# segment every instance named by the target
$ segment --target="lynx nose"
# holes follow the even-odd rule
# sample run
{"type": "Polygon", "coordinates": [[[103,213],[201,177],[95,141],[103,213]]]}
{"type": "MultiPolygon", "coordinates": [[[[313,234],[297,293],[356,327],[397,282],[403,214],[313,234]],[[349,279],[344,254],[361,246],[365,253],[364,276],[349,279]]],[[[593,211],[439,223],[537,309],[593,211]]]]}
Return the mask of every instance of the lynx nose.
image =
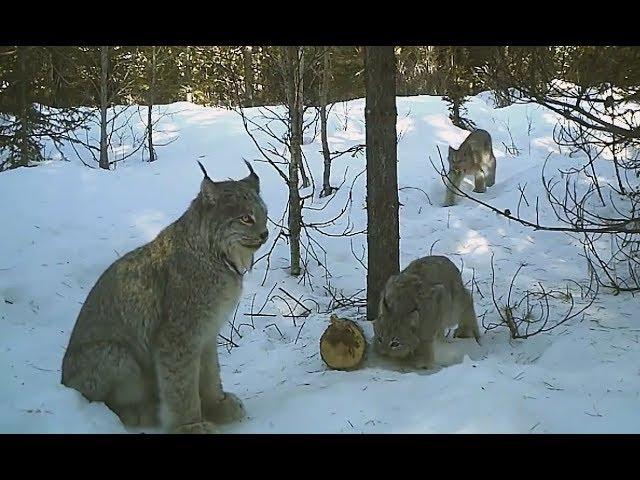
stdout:
{"type": "Polygon", "coordinates": [[[266,230],[260,234],[260,238],[262,242],[265,242],[267,239],[269,235],[269,232],[266,230]]]}

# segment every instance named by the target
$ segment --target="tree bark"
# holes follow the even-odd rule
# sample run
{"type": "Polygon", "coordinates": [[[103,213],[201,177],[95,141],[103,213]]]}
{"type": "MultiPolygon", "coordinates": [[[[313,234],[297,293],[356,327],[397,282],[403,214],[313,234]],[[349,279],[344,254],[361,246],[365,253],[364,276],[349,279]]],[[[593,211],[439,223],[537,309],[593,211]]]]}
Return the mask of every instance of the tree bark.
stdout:
{"type": "Polygon", "coordinates": [[[149,87],[148,110],[148,120],[147,131],[149,155],[149,162],[152,162],[156,160],[156,155],[153,143],[153,130],[152,111],[155,99],[156,81],[156,66],[157,62],[156,53],[156,47],[152,45],[151,79],[149,87]]]}
{"type": "Polygon", "coordinates": [[[386,47],[365,47],[365,77],[366,99],[365,113],[366,133],[367,181],[367,234],[368,256],[367,289],[367,318],[372,321],[377,317],[380,294],[389,276],[399,273],[399,208],[397,178],[397,144],[396,123],[397,119],[396,98],[396,61],[393,46],[386,47]]]}
{"type": "Polygon", "coordinates": [[[28,166],[30,158],[30,130],[29,111],[31,107],[29,100],[29,81],[27,71],[27,50],[29,47],[19,45],[16,49],[19,77],[18,81],[19,85],[19,97],[18,101],[19,105],[18,111],[19,127],[16,133],[16,138],[19,150],[19,157],[16,166],[28,166]]]}
{"type": "Polygon", "coordinates": [[[451,97],[452,107],[452,112],[451,117],[452,123],[456,126],[460,128],[463,128],[460,117],[460,102],[458,97],[457,96],[453,96],[451,97]]]}
{"type": "Polygon", "coordinates": [[[109,170],[107,127],[108,90],[108,77],[109,59],[108,46],[102,46],[100,51],[101,55],[101,69],[100,92],[100,149],[99,166],[100,168],[109,170]]]}
{"type": "Polygon", "coordinates": [[[252,58],[252,46],[246,46],[243,48],[244,72],[245,100],[248,106],[253,107],[254,105],[254,91],[253,84],[254,80],[252,58]]]}
{"type": "Polygon", "coordinates": [[[330,73],[329,54],[330,47],[324,47],[323,58],[323,65],[322,78],[320,86],[320,96],[319,94],[320,106],[321,136],[322,149],[324,161],[323,180],[323,187],[319,197],[324,197],[332,194],[335,189],[330,184],[331,160],[327,136],[327,111],[328,93],[330,73]]]}
{"type": "MultiPolygon", "coordinates": [[[[303,115],[304,113],[304,72],[305,68],[304,63],[304,47],[298,47],[298,54],[296,66],[296,81],[297,109],[299,113],[300,121],[299,119],[300,144],[302,144],[303,115]]],[[[310,181],[307,175],[307,173],[302,160],[302,156],[300,156],[299,168],[302,179],[302,187],[306,188],[310,186],[310,181]]]]}
{"type": "Polygon", "coordinates": [[[300,50],[298,46],[284,46],[287,77],[287,93],[289,116],[289,121],[291,133],[290,139],[289,186],[289,211],[288,220],[291,266],[291,276],[298,276],[300,272],[300,235],[302,218],[300,198],[298,184],[299,179],[298,175],[302,160],[301,146],[302,142],[302,112],[300,108],[301,102],[299,98],[300,90],[299,73],[300,69],[299,58],[300,50]]]}

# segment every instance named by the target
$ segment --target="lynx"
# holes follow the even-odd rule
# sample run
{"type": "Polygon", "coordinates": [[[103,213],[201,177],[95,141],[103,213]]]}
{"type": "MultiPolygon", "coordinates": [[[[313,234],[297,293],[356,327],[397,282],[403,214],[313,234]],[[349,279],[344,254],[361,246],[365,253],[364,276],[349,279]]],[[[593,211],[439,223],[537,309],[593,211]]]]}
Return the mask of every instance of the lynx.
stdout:
{"type": "MultiPolygon", "coordinates": [[[[490,134],[484,130],[479,129],[472,132],[464,141],[460,146],[458,151],[449,146],[448,153],[448,158],[449,168],[448,177],[450,182],[458,189],[465,176],[470,175],[474,175],[475,179],[475,185],[474,192],[484,193],[487,187],[492,187],[495,183],[496,160],[492,150],[492,140],[490,134]]],[[[444,204],[445,207],[454,205],[455,201],[455,193],[454,189],[447,187],[447,192],[444,204]]]]}
{"type": "Polygon", "coordinates": [[[240,299],[244,274],[253,267],[254,254],[267,240],[267,208],[260,196],[260,180],[247,161],[250,174],[242,180],[213,182],[199,161],[204,176],[198,194],[181,217],[158,234],[154,240],[128,253],[108,267],[91,290],[78,315],[62,364],[62,384],[77,390],[90,401],[103,402],[129,427],[160,426],[171,433],[210,433],[216,431],[216,425],[240,419],[245,415],[244,407],[236,396],[222,389],[217,348],[218,332],[240,299]]]}
{"type": "Polygon", "coordinates": [[[453,336],[463,338],[474,338],[479,342],[479,329],[472,299],[470,294],[463,284],[460,272],[453,262],[443,256],[428,256],[412,261],[402,272],[389,278],[381,294],[378,317],[374,322],[374,348],[379,354],[395,359],[409,362],[419,368],[430,368],[435,365],[434,350],[434,342],[444,339],[445,329],[458,324],[453,336]]]}

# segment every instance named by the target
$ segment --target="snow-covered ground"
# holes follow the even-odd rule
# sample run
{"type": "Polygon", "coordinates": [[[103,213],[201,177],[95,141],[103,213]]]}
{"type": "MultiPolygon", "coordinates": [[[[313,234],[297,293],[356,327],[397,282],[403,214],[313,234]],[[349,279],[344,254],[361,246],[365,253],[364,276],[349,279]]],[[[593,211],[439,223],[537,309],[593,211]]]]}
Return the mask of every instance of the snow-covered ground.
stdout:
{"type": "MultiPolygon", "coordinates": [[[[309,262],[312,284],[288,277],[288,246],[282,241],[274,248],[267,277],[263,259],[246,278],[244,295],[235,318],[234,349],[220,348],[223,384],[244,401],[249,417],[222,430],[234,433],[322,433],[326,432],[365,433],[507,433],[640,432],[640,357],[638,300],[629,295],[612,296],[604,291],[588,312],[555,330],[521,341],[511,341],[505,327],[486,332],[479,346],[473,340],[451,339],[442,353],[444,368],[437,371],[403,371],[369,356],[363,368],[352,372],[329,371],[318,353],[319,338],[330,321],[324,311],[331,299],[323,288],[326,273],[315,262],[309,262]],[[314,312],[294,323],[285,304],[278,286],[297,297],[314,312]],[[265,304],[263,312],[276,316],[250,318],[244,314],[265,304]]],[[[116,416],[102,404],[89,404],[80,394],[60,385],[60,366],[66,344],[82,302],[102,271],[122,254],[152,239],[162,228],[179,217],[198,190],[201,174],[195,160],[201,160],[214,179],[239,178],[247,174],[243,160],[260,158],[237,113],[180,102],[160,109],[169,114],[160,121],[157,142],[175,141],[158,150],[159,162],[142,163],[139,153],[110,172],[84,167],[78,162],[50,162],[35,168],[22,168],[0,174],[0,433],[126,433],[116,416]]],[[[504,295],[519,264],[526,263],[516,282],[516,295],[541,280],[548,288],[570,288],[579,302],[579,290],[567,280],[584,281],[588,274],[578,245],[564,234],[529,230],[464,199],[452,208],[441,208],[445,190],[428,157],[439,163],[436,145],[446,155],[447,144],[457,147],[468,134],[450,124],[444,103],[437,97],[398,98],[398,165],[401,208],[401,269],[413,259],[430,253],[447,255],[462,266],[465,281],[474,277],[480,290],[473,293],[477,311],[486,325],[499,319],[491,298],[491,258],[494,254],[497,296],[504,295]]],[[[498,164],[496,185],[483,196],[489,203],[515,211],[520,195],[518,185],[525,185],[529,208],[523,202],[521,214],[534,218],[535,196],[544,197],[540,179],[541,164],[550,152],[549,168],[576,162],[559,152],[551,137],[556,118],[541,107],[518,105],[496,110],[485,93],[470,100],[468,117],[492,134],[498,164]]],[[[326,221],[343,208],[353,182],[353,201],[344,217],[328,231],[341,232],[350,220],[354,231],[365,228],[365,174],[353,179],[365,168],[364,156],[343,155],[333,162],[333,185],[347,179],[325,210],[304,212],[308,221],[326,221]]],[[[366,286],[366,272],[353,255],[363,255],[366,237],[314,237],[325,250],[331,286],[349,296],[366,286]]],[[[365,142],[364,99],[334,106],[328,140],[333,151],[365,142]]],[[[282,180],[268,164],[254,162],[272,219],[279,221],[288,195],[282,180]]],[[[319,137],[303,147],[317,183],[323,177],[319,137]]],[[[316,196],[305,204],[317,209],[329,201],[316,196]]],[[[555,224],[553,212],[542,209],[540,221],[555,224]]],[[[550,313],[559,316],[565,306],[558,300],[550,313]]],[[[372,325],[358,318],[370,340],[372,325]]],[[[356,319],[358,312],[346,310],[337,314],[356,319]]]]}

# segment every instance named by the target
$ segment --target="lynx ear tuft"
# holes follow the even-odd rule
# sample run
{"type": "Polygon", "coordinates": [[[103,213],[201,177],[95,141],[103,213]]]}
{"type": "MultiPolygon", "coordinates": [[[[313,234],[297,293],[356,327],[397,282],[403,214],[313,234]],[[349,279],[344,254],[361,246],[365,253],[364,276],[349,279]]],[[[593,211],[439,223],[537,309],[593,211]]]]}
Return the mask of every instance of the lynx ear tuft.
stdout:
{"type": "Polygon", "coordinates": [[[260,193],[260,180],[249,162],[245,160],[244,161],[248,168],[251,173],[241,181],[248,183],[257,193],[260,193]]]}
{"type": "Polygon", "coordinates": [[[204,178],[211,180],[205,168],[200,161],[197,161],[198,164],[204,175],[204,178]]]}

